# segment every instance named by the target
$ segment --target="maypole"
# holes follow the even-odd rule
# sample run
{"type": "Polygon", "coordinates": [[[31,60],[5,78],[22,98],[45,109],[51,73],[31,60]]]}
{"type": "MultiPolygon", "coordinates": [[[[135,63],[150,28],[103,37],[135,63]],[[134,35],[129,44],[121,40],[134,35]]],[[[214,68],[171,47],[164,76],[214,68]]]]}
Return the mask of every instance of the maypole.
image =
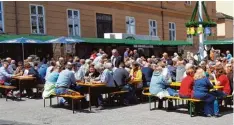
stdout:
{"type": "Polygon", "coordinates": [[[198,52],[200,60],[200,61],[204,59],[205,58],[204,55],[204,35],[209,36],[215,33],[213,32],[215,31],[211,31],[212,26],[213,27],[216,27],[216,23],[210,20],[209,16],[207,12],[206,7],[204,3],[204,1],[197,1],[191,17],[190,20],[191,21],[186,22],[185,25],[187,28],[187,38],[192,39],[193,37],[191,36],[199,36],[199,45],[198,52]],[[206,19],[206,21],[203,20],[203,13],[201,12],[204,12],[206,19]],[[197,14],[198,16],[198,21],[195,21],[197,14]]]}
{"type": "MultiPolygon", "coordinates": [[[[201,60],[203,60],[205,58],[204,55],[204,41],[203,37],[204,39],[204,35],[202,31],[200,34],[199,32],[199,55],[201,60]]],[[[198,15],[199,28],[200,28],[204,27],[202,25],[203,20],[202,9],[202,1],[199,1],[198,5],[199,9],[197,10],[199,10],[198,15]]]]}

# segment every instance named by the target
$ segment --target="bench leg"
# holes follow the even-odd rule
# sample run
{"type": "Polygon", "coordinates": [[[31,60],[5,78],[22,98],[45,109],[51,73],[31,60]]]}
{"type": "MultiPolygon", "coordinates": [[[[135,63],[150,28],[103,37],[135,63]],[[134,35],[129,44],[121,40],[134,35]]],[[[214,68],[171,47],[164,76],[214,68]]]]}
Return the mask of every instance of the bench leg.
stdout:
{"type": "Polygon", "coordinates": [[[81,110],[81,100],[78,100],[79,108],[80,112],[81,110]]]}
{"type": "Polygon", "coordinates": [[[194,102],[190,101],[189,104],[190,102],[190,107],[189,111],[190,113],[190,117],[193,117],[193,113],[195,112],[195,107],[194,102]]]}
{"type": "Polygon", "coordinates": [[[74,115],[74,100],[72,98],[72,109],[74,115]]]}
{"type": "Polygon", "coordinates": [[[192,116],[192,102],[188,102],[190,103],[189,112],[191,118],[192,116]]]}
{"type": "Polygon", "coordinates": [[[44,103],[44,109],[45,107],[45,98],[43,99],[44,103]]]}
{"type": "Polygon", "coordinates": [[[50,108],[52,105],[52,97],[50,95],[50,108]]]}
{"type": "Polygon", "coordinates": [[[57,95],[57,105],[59,105],[59,97],[57,95]]]}
{"type": "Polygon", "coordinates": [[[151,111],[151,96],[147,96],[149,97],[149,108],[151,111]]]}

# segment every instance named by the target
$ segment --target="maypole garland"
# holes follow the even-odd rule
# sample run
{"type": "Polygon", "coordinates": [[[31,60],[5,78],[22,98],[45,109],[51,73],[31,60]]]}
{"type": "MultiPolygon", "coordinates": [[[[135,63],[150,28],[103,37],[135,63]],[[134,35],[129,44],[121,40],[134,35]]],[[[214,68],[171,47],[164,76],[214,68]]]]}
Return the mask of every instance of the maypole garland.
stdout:
{"type": "Polygon", "coordinates": [[[212,35],[212,31],[211,29],[212,27],[216,27],[217,24],[215,22],[211,21],[207,12],[206,7],[204,3],[204,2],[203,0],[202,5],[203,9],[205,13],[207,20],[207,21],[200,22],[196,21],[195,22],[196,13],[197,15],[198,6],[198,2],[196,2],[195,8],[194,8],[192,16],[189,22],[186,22],[185,25],[187,28],[187,37],[195,36],[204,32],[205,34],[205,35],[209,36],[212,35]],[[199,27],[199,24],[203,25],[201,26],[203,27],[199,27]]]}

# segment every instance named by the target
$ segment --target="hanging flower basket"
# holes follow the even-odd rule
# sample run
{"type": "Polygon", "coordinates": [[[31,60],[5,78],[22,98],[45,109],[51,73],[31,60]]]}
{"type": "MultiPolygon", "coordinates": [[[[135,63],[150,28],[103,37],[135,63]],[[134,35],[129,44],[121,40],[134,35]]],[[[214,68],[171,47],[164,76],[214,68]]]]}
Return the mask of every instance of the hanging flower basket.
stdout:
{"type": "Polygon", "coordinates": [[[195,35],[195,28],[194,27],[190,27],[190,33],[191,35],[195,35]]]}
{"type": "Polygon", "coordinates": [[[211,34],[211,28],[209,27],[205,27],[204,31],[207,36],[210,36],[211,34]]]}
{"type": "Polygon", "coordinates": [[[203,27],[200,27],[200,25],[197,29],[197,33],[200,34],[204,33],[203,32],[203,27]]]}
{"type": "Polygon", "coordinates": [[[203,25],[201,26],[204,27],[216,27],[217,24],[215,22],[209,21],[197,22],[199,21],[188,21],[190,22],[186,22],[185,25],[187,27],[199,27],[199,24],[203,25]]]}

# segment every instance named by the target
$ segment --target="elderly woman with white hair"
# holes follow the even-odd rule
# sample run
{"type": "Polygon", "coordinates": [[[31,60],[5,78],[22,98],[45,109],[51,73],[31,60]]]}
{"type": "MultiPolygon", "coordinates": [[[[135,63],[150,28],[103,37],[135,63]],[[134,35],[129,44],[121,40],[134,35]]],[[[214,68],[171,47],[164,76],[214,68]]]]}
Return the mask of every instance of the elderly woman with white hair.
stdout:
{"type": "MultiPolygon", "coordinates": [[[[107,93],[111,92],[118,89],[118,87],[114,82],[112,68],[112,64],[109,62],[108,62],[103,65],[101,64],[95,65],[95,68],[101,75],[100,74],[100,78],[97,82],[95,79],[94,83],[102,83],[106,84],[107,89],[106,87],[105,90],[103,88],[102,93],[104,90],[107,93]]],[[[102,94],[95,94],[98,95],[98,103],[99,109],[103,109],[103,99],[101,95],[102,94]]],[[[97,92],[97,93],[101,93],[102,92],[97,92]]]]}
{"type": "Polygon", "coordinates": [[[100,65],[95,66],[96,69],[100,72],[101,72],[100,81],[96,82],[99,83],[105,83],[107,87],[118,87],[114,84],[113,75],[112,68],[112,64],[108,62],[109,63],[105,63],[103,66],[103,67],[100,65]]]}
{"type": "MultiPolygon", "coordinates": [[[[168,80],[163,74],[163,70],[162,66],[158,65],[154,67],[154,71],[151,79],[149,91],[150,93],[159,97],[160,98],[158,106],[158,108],[162,108],[163,101],[161,99],[164,97],[168,96],[172,95],[170,96],[174,96],[176,95],[176,91],[170,88],[167,88],[168,84],[169,86],[171,82],[171,80],[168,80]]],[[[172,105],[170,102],[169,105],[172,105]]]]}
{"type": "Polygon", "coordinates": [[[204,112],[207,117],[216,116],[220,116],[218,108],[218,103],[215,103],[216,98],[217,97],[212,94],[211,94],[209,90],[212,88],[213,88],[213,86],[212,84],[207,77],[206,78],[205,72],[202,68],[198,68],[200,69],[197,69],[195,74],[194,77],[195,83],[194,81],[193,94],[193,98],[195,98],[203,100],[205,103],[204,108],[204,112]]]}

